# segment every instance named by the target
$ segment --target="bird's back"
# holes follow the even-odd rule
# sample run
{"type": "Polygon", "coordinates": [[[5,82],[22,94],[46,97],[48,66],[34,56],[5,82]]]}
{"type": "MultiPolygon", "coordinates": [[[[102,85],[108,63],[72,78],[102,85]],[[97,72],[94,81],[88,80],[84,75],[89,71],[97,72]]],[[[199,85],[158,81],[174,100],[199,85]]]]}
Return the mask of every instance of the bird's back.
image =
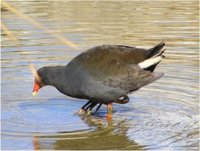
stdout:
{"type": "MultiPolygon", "coordinates": [[[[139,64],[144,65],[145,61],[152,57],[162,55],[161,49],[164,45],[162,42],[155,47],[151,49],[147,50],[128,46],[118,45],[104,45],[95,47],[88,50],[82,53],[76,57],[67,65],[66,64],[66,69],[70,71],[73,76],[71,76],[74,82],[78,83],[79,87],[79,94],[81,90],[82,95],[90,97],[90,95],[96,96],[100,97],[102,95],[106,94],[105,90],[109,90],[108,94],[109,93],[115,93],[116,97],[117,90],[121,94],[125,92],[127,93],[138,89],[143,86],[152,82],[156,80],[162,76],[162,74],[156,74],[152,73],[155,67],[159,62],[153,63],[153,70],[148,70],[149,66],[145,69],[140,67],[139,64]],[[90,89],[92,89],[91,94],[90,93],[90,89]]],[[[149,62],[152,63],[151,59],[149,62]]],[[[103,99],[99,98],[97,99],[103,99]]]]}

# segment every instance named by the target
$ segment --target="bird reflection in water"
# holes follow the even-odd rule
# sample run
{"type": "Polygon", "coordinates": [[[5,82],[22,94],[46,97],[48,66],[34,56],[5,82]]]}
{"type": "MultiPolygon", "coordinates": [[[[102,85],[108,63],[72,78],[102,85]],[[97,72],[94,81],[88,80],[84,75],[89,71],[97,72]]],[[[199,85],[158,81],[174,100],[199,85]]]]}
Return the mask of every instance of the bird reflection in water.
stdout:
{"type": "MultiPolygon", "coordinates": [[[[57,150],[70,149],[101,149],[99,150],[106,149],[121,149],[138,150],[142,148],[142,146],[133,141],[129,140],[127,136],[126,135],[128,129],[127,124],[128,120],[125,120],[115,121],[119,119],[106,118],[98,117],[102,115],[97,115],[90,116],[92,115],[88,115],[80,116],[80,117],[88,126],[94,128],[91,130],[86,131],[82,132],[61,132],[51,136],[34,136],[34,141],[33,145],[35,150],[44,149],[53,149],[57,150]],[[96,145],[99,144],[98,146],[96,145]]],[[[100,114],[102,113],[97,113],[100,114]]]]}

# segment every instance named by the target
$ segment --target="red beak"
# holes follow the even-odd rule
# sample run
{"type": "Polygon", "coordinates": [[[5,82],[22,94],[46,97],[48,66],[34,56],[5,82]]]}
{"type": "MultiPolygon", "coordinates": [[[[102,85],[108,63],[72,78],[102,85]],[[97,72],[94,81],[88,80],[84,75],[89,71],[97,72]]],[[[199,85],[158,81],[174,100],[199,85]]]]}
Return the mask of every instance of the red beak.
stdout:
{"type": "Polygon", "coordinates": [[[35,96],[38,92],[40,88],[40,87],[37,81],[35,81],[32,95],[35,96]]]}

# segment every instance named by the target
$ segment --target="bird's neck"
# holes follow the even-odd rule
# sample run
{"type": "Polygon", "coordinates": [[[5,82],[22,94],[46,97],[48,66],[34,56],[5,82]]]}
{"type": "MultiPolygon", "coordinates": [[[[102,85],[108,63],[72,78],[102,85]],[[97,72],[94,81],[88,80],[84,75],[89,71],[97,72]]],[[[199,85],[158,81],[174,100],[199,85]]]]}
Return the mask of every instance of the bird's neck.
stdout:
{"type": "Polygon", "coordinates": [[[71,90],[72,91],[70,87],[70,83],[73,82],[70,79],[71,74],[70,76],[70,71],[69,71],[64,67],[66,66],[57,66],[53,67],[50,67],[48,70],[48,74],[45,75],[48,75],[46,83],[46,85],[50,85],[56,87],[60,92],[70,96],[72,95],[72,94],[71,90]]]}
{"type": "Polygon", "coordinates": [[[60,85],[64,79],[63,80],[65,73],[64,74],[65,70],[64,66],[52,66],[50,67],[46,67],[48,68],[44,74],[43,75],[44,78],[43,78],[45,81],[44,80],[45,84],[45,85],[49,85],[57,87],[57,85],[60,85]]]}

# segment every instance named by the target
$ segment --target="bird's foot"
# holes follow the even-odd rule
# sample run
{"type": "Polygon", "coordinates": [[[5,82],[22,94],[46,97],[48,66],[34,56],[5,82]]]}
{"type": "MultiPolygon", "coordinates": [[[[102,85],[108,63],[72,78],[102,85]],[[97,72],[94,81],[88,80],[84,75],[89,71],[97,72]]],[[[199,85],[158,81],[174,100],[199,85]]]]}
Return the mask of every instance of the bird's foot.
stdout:
{"type": "MultiPolygon", "coordinates": [[[[99,103],[88,101],[90,102],[88,102],[83,106],[81,108],[76,114],[79,115],[91,115],[92,113],[92,109],[99,103]]],[[[95,113],[96,112],[97,112],[101,106],[103,104],[100,103],[96,109],[95,113]]]]}
{"type": "Polygon", "coordinates": [[[107,114],[106,118],[108,122],[112,121],[112,114],[107,114]]]}
{"type": "Polygon", "coordinates": [[[87,116],[88,115],[91,115],[92,111],[90,110],[86,111],[87,116]]]}
{"type": "Polygon", "coordinates": [[[75,114],[79,115],[83,115],[87,112],[83,109],[81,109],[75,114]]]}
{"type": "Polygon", "coordinates": [[[91,110],[87,110],[81,109],[75,114],[80,115],[91,115],[92,111],[91,110]]]}

